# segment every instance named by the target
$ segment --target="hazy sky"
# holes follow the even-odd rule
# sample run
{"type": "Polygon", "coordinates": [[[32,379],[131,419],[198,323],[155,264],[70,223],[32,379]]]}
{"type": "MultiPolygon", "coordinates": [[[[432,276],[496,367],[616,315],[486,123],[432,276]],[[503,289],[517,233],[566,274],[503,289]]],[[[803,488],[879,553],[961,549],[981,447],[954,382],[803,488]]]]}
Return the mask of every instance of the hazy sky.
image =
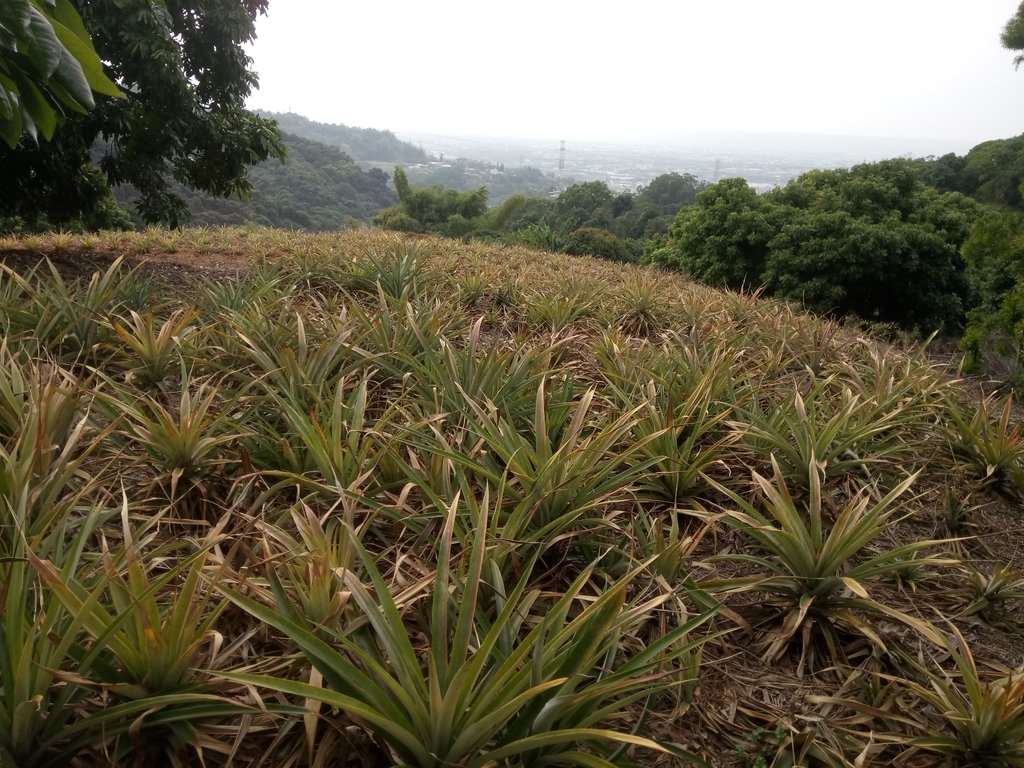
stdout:
{"type": "Polygon", "coordinates": [[[252,54],[262,87],[249,101],[251,107],[299,113],[316,120],[356,126],[441,133],[580,140],[669,140],[690,131],[739,130],[944,139],[968,147],[983,140],[1024,134],[1024,68],[1014,70],[1013,53],[1000,47],[999,34],[1020,0],[773,0],[590,0],[521,0],[509,3],[462,0],[410,1],[271,0],[268,15],[259,20],[252,54]]]}

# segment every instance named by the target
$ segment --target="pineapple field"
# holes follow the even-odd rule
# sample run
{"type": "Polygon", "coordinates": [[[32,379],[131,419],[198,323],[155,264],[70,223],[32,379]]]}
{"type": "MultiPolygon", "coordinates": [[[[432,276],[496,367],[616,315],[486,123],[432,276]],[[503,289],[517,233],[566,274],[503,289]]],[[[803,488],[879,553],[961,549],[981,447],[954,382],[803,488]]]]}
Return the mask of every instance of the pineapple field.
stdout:
{"type": "Polygon", "coordinates": [[[720,292],[662,272],[521,248],[365,231],[321,236],[270,230],[193,230],[0,238],[0,767],[205,766],[479,768],[561,766],[1024,766],[1024,556],[1021,552],[1024,441],[1013,399],[910,346],[898,346],[755,295],[720,292]]]}

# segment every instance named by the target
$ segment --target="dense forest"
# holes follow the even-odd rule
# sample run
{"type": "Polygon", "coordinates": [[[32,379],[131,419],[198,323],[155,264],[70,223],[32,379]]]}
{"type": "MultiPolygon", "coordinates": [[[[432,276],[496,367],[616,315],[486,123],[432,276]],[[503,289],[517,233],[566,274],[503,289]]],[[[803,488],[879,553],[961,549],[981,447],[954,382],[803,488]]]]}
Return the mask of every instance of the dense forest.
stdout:
{"type": "MultiPolygon", "coordinates": [[[[967,289],[969,297],[966,332],[962,342],[969,367],[976,370],[987,370],[1024,386],[1024,135],[1007,139],[987,141],[976,146],[963,157],[951,154],[918,162],[923,179],[941,190],[965,193],[984,205],[983,213],[976,221],[960,253],[967,267],[967,289]]],[[[1024,16],[1021,16],[1020,30],[1024,30],[1024,16]]]]}
{"type": "Polygon", "coordinates": [[[462,192],[470,192],[484,185],[488,190],[488,201],[495,206],[513,195],[546,196],[556,193],[566,185],[564,181],[531,167],[508,167],[503,164],[465,158],[457,158],[440,162],[409,166],[404,169],[411,183],[427,187],[439,185],[462,192]]]}
{"type": "Polygon", "coordinates": [[[394,203],[397,199],[386,174],[378,169],[363,170],[346,154],[338,148],[285,133],[283,139],[288,154],[285,162],[267,161],[256,166],[250,172],[253,188],[250,200],[215,198],[180,189],[192,215],[192,225],[260,225],[311,231],[339,230],[369,219],[382,208],[394,203]]]}
{"type": "Polygon", "coordinates": [[[639,261],[646,240],[666,232],[680,209],[693,203],[705,183],[690,174],[665,173],[635,191],[613,192],[605,182],[595,181],[573,184],[554,197],[511,195],[488,210],[489,188],[483,187],[462,191],[441,186],[416,186],[402,167],[395,171],[395,184],[400,199],[398,205],[381,212],[374,220],[380,226],[401,231],[428,232],[457,237],[500,240],[511,243],[532,245],[549,251],[595,255],[617,261],[639,261]]]}
{"type": "Polygon", "coordinates": [[[943,192],[958,192],[971,196],[981,202],[1005,208],[1024,209],[1022,205],[1021,183],[1024,178],[1024,135],[1011,138],[986,141],[974,147],[963,157],[952,153],[936,158],[919,159],[913,162],[920,170],[923,181],[943,192]]]}
{"type": "Polygon", "coordinates": [[[727,179],[704,190],[694,206],[676,216],[665,245],[650,252],[647,260],[660,265],[679,269],[704,282],[736,290],[761,286],[772,295],[801,302],[816,312],[858,316],[862,319],[920,329],[926,334],[938,328],[955,329],[962,320],[967,293],[960,250],[981,210],[981,206],[960,193],[941,193],[922,182],[910,162],[896,160],[857,166],[848,170],[812,171],[765,195],[758,195],[741,179],[727,179]]]}
{"type": "Polygon", "coordinates": [[[320,123],[294,113],[260,112],[263,116],[275,120],[282,132],[338,148],[359,163],[425,163],[428,158],[422,148],[398,139],[391,131],[366,128],[357,128],[338,124],[320,123]]]}

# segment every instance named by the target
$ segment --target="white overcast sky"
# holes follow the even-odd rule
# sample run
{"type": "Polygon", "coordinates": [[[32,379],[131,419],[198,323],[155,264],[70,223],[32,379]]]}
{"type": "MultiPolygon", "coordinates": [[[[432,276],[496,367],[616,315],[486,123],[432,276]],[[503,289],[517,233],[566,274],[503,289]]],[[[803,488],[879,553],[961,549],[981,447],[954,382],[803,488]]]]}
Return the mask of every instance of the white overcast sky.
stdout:
{"type": "Polygon", "coordinates": [[[955,142],[959,152],[981,141],[1024,133],[1024,68],[1014,70],[1013,53],[1000,47],[999,34],[1020,0],[662,0],[521,0],[499,4],[482,0],[356,0],[271,0],[268,14],[257,22],[257,40],[250,50],[261,86],[248,103],[253,108],[297,112],[317,121],[402,131],[542,139],[667,141],[693,131],[759,131],[940,139],[955,142]]]}

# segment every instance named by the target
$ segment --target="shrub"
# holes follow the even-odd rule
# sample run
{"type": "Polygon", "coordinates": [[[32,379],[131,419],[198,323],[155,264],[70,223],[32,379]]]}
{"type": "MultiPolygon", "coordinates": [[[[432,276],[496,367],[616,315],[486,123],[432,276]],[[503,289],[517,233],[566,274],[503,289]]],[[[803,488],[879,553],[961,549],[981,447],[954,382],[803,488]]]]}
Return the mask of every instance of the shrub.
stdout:
{"type": "Polygon", "coordinates": [[[590,255],[616,262],[638,262],[638,256],[626,241],[603,229],[584,227],[575,230],[569,235],[564,246],[564,252],[575,255],[590,255]]]}

